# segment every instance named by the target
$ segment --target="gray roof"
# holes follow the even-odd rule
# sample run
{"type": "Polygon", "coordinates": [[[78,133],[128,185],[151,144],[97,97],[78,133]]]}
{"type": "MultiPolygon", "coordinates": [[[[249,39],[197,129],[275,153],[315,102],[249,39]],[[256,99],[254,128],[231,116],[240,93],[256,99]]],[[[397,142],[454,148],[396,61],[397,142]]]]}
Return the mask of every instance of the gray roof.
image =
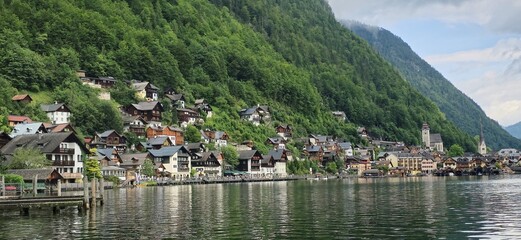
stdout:
{"type": "Polygon", "coordinates": [[[97,156],[103,158],[103,156],[105,156],[109,158],[112,154],[114,150],[113,148],[97,148],[97,153],[95,154],[99,155],[97,156]]]}
{"type": "Polygon", "coordinates": [[[274,159],[274,160],[278,161],[281,160],[282,156],[284,152],[284,150],[280,149],[276,149],[278,150],[272,150],[267,154],[273,157],[274,159]]]}
{"type": "Polygon", "coordinates": [[[145,143],[148,145],[152,145],[150,146],[157,145],[161,145],[166,141],[168,140],[166,139],[170,139],[166,136],[156,136],[158,137],[149,138],[147,142],[145,143]]]}
{"type": "Polygon", "coordinates": [[[161,104],[157,101],[152,101],[148,102],[140,102],[137,104],[131,104],[138,110],[145,111],[149,111],[154,109],[154,108],[157,104],[161,104]]]}
{"type": "Polygon", "coordinates": [[[242,151],[238,151],[239,155],[239,159],[250,159],[259,151],[255,150],[244,150],[242,151]]]}
{"type": "Polygon", "coordinates": [[[15,125],[10,135],[8,135],[12,138],[16,137],[16,136],[28,134],[36,134],[41,127],[44,132],[42,133],[44,133],[48,132],[44,129],[46,129],[41,122],[35,122],[31,123],[22,123],[15,125]]]}
{"type": "Polygon", "coordinates": [[[146,86],[150,83],[148,82],[134,82],[131,84],[134,89],[138,91],[140,91],[145,90],[146,86]]]}
{"type": "Polygon", "coordinates": [[[116,171],[124,171],[125,169],[120,167],[114,166],[105,166],[101,168],[101,171],[111,171],[109,170],[116,171]]]}
{"type": "Polygon", "coordinates": [[[138,153],[136,154],[121,154],[120,156],[122,160],[122,163],[119,165],[122,166],[138,166],[143,164],[148,155],[147,153],[138,153]]]}
{"type": "MultiPolygon", "coordinates": [[[[49,178],[53,171],[56,171],[54,169],[50,168],[41,168],[39,169],[17,169],[7,170],[8,173],[13,174],[19,175],[23,177],[23,180],[33,180],[35,175],[38,175],[36,180],[47,180],[47,178],[49,178]]],[[[60,174],[60,179],[64,179],[63,178],[60,174]]]]}
{"type": "Polygon", "coordinates": [[[309,152],[320,152],[318,151],[322,148],[319,146],[313,146],[315,145],[306,147],[306,150],[309,152]]]}
{"type": "Polygon", "coordinates": [[[204,147],[204,144],[203,144],[199,142],[194,142],[196,143],[190,143],[183,145],[189,150],[194,150],[199,149],[204,147]]]}
{"type": "Polygon", "coordinates": [[[164,95],[172,101],[178,101],[184,99],[184,95],[182,94],[166,94],[164,95]]]}
{"type": "Polygon", "coordinates": [[[253,114],[257,111],[257,107],[252,107],[247,109],[243,109],[240,111],[240,115],[244,116],[248,115],[252,115],[253,114]]]}
{"type": "Polygon", "coordinates": [[[352,144],[349,142],[341,142],[339,143],[338,144],[338,145],[340,148],[345,150],[350,149],[352,148],[352,144]]]}
{"type": "Polygon", "coordinates": [[[171,146],[167,147],[164,147],[160,149],[156,150],[151,149],[149,152],[152,156],[157,157],[168,157],[172,156],[178,152],[181,151],[186,151],[188,154],[188,150],[183,146],[171,146]]]}
{"type": "Polygon", "coordinates": [[[77,143],[84,152],[88,152],[88,150],[76,135],[72,132],[60,132],[58,133],[48,133],[36,134],[20,135],[16,137],[5,145],[0,151],[3,155],[12,155],[16,149],[21,147],[30,148],[36,148],[40,149],[44,153],[51,153],[59,147],[62,142],[73,142],[77,143]]]}
{"type": "Polygon", "coordinates": [[[196,99],[194,104],[197,104],[195,105],[199,104],[203,104],[205,101],[204,97],[203,99],[196,99]]]}
{"type": "Polygon", "coordinates": [[[52,112],[56,111],[65,104],[63,103],[59,103],[55,104],[43,104],[41,105],[41,109],[45,112],[52,112]]]}
{"type": "Polygon", "coordinates": [[[100,134],[97,135],[102,138],[107,138],[111,133],[115,132],[115,130],[107,130],[100,134]]]}
{"type": "Polygon", "coordinates": [[[437,133],[435,134],[430,134],[430,142],[433,143],[441,143],[443,142],[441,136],[441,134],[437,133]]]}

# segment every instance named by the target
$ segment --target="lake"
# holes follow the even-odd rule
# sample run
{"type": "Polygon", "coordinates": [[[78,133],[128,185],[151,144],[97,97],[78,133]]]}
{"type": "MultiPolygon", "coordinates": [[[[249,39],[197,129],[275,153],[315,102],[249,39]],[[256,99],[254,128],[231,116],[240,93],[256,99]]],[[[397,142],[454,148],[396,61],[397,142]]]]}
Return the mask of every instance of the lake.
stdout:
{"type": "Polygon", "coordinates": [[[29,216],[22,216],[16,211],[0,212],[0,239],[97,239],[101,238],[122,239],[355,239],[490,239],[521,238],[521,175],[507,175],[505,176],[378,178],[364,178],[248,183],[168,186],[107,190],[104,206],[83,214],[73,208],[54,216],[51,209],[31,210],[29,216]]]}

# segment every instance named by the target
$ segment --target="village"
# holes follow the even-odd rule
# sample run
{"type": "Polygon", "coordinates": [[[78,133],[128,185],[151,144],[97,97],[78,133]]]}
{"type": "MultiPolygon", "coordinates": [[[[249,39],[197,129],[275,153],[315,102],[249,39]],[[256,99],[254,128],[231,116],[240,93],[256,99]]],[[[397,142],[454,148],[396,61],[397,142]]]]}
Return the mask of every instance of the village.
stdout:
{"type": "MultiPolygon", "coordinates": [[[[521,170],[518,164],[521,154],[518,149],[502,149],[496,152],[488,152],[482,132],[478,144],[478,153],[462,153],[457,156],[449,156],[439,133],[431,133],[427,122],[418,131],[422,140],[422,146],[406,146],[403,142],[379,140],[371,137],[364,127],[359,127],[357,133],[365,144],[348,142],[331,136],[312,134],[305,137],[294,138],[291,126],[286,124],[273,124],[270,106],[258,105],[241,110],[238,114],[242,120],[251,122],[253,127],[261,125],[272,125],[277,134],[265,140],[265,144],[272,148],[266,153],[256,150],[254,141],[235,142],[225,131],[214,129],[199,129],[201,139],[197,142],[185,141],[185,130],[188,126],[199,125],[213,115],[211,104],[204,99],[198,99],[193,103],[187,103],[182,93],[177,93],[171,89],[164,90],[161,94],[170,100],[171,107],[177,111],[178,125],[165,125],[161,123],[164,107],[158,99],[160,89],[149,82],[128,81],[141,101],[121,108],[124,131],[107,130],[98,132],[93,136],[79,137],[70,121],[72,114],[66,104],[57,102],[40,105],[49,118],[49,122],[36,122],[25,116],[9,115],[8,122],[13,131],[0,133],[0,152],[4,160],[3,164],[8,165],[18,149],[37,149],[52,163],[50,167],[41,169],[8,169],[7,173],[21,175],[26,182],[32,182],[37,172],[39,181],[52,184],[57,179],[64,183],[77,183],[82,181],[85,173],[84,161],[95,158],[101,170],[101,175],[106,178],[118,178],[118,186],[130,186],[154,179],[167,179],[174,182],[180,182],[198,179],[240,178],[244,180],[253,179],[282,179],[297,173],[290,165],[295,161],[307,161],[316,163],[317,168],[307,169],[304,173],[314,176],[325,175],[340,177],[424,176],[429,175],[446,176],[512,173],[521,170]],[[230,147],[234,149],[238,163],[234,166],[229,164],[221,149],[230,147]],[[285,148],[289,141],[298,142],[302,148],[297,154],[285,148]],[[130,132],[141,139],[137,144],[130,144],[123,132],[130,132]],[[153,175],[144,171],[147,159],[153,163],[153,175]]],[[[110,93],[105,89],[110,89],[117,80],[111,77],[86,77],[84,70],[76,73],[83,84],[102,90],[98,98],[110,100],[110,93]]],[[[14,102],[29,103],[33,100],[28,93],[11,97],[14,102]]],[[[346,113],[333,110],[332,115],[340,121],[346,121],[346,113]]]]}

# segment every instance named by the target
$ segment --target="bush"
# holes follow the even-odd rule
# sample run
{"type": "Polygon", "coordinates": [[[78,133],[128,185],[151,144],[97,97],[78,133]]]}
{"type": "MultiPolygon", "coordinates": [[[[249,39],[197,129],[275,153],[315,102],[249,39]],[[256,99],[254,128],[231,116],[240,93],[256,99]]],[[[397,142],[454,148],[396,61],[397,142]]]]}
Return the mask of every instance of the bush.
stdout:
{"type": "Polygon", "coordinates": [[[5,178],[5,183],[23,183],[23,177],[19,175],[13,174],[2,174],[0,176],[4,176],[5,178]]]}
{"type": "Polygon", "coordinates": [[[119,177],[115,176],[104,176],[104,180],[107,181],[111,182],[116,186],[120,184],[121,180],[120,181],[119,177]]]}

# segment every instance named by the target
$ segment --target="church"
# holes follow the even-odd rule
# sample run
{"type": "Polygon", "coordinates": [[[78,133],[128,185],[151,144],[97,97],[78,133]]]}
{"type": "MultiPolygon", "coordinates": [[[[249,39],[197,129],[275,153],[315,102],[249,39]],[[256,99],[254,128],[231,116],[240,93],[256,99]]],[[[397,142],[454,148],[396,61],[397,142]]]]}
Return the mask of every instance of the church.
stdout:
{"type": "Polygon", "coordinates": [[[429,149],[432,151],[444,152],[443,141],[441,137],[441,134],[437,133],[431,134],[430,131],[429,125],[425,122],[422,127],[421,133],[422,135],[422,142],[423,146],[427,149],[429,149]]]}

